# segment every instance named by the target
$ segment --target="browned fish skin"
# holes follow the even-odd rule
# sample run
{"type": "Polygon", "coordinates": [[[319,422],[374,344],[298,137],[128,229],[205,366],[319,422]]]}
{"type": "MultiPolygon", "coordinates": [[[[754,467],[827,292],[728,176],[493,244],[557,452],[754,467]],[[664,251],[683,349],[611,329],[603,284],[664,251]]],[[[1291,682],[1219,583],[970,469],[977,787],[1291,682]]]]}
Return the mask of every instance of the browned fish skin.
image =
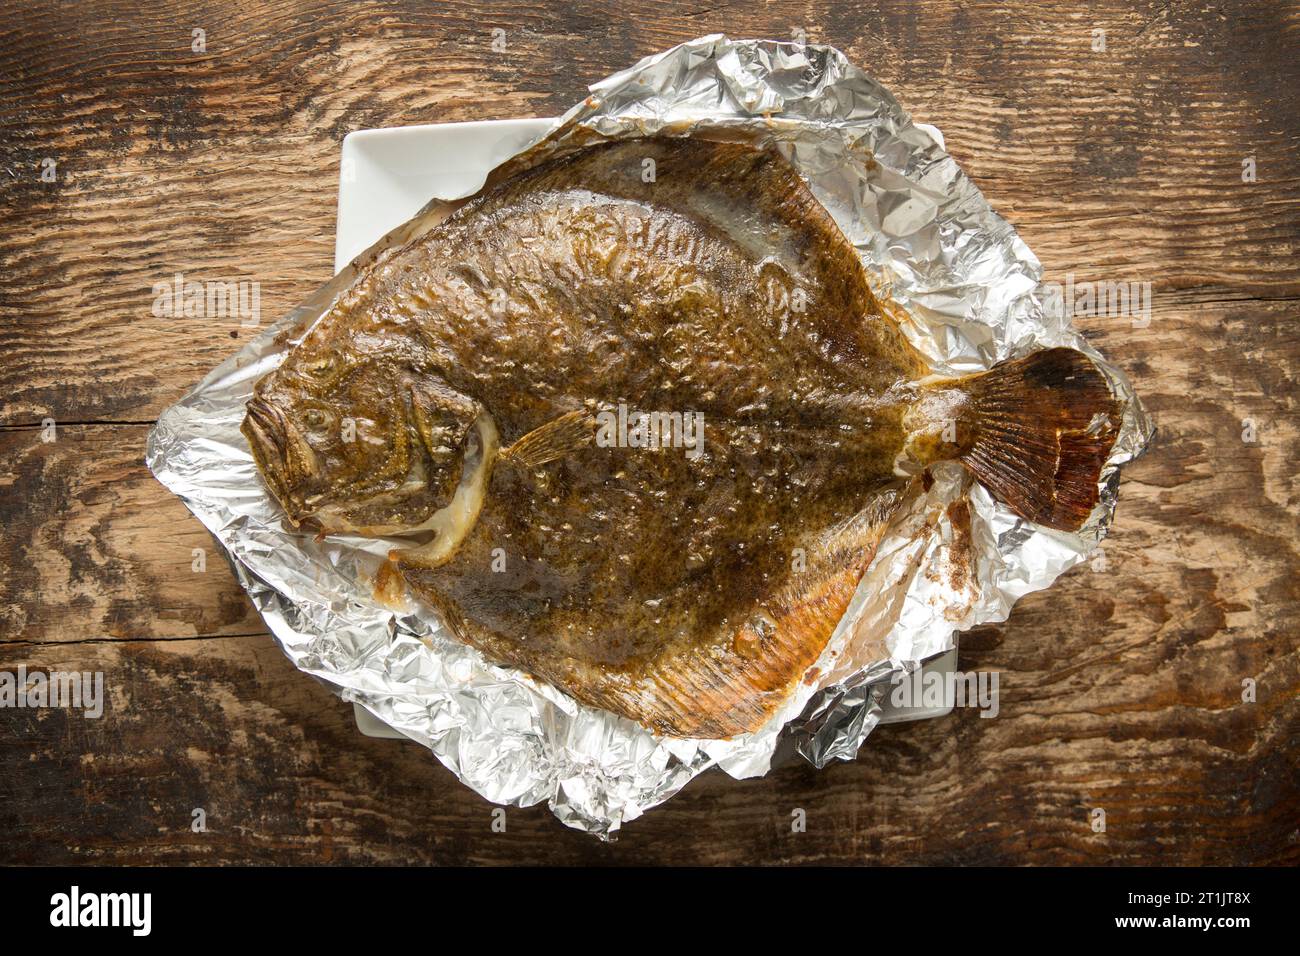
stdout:
{"type": "Polygon", "coordinates": [[[542,465],[497,459],[481,512],[450,560],[436,567],[401,566],[410,587],[438,609],[455,633],[502,663],[521,666],[584,702],[616,711],[671,736],[727,737],[762,725],[821,651],[869,562],[889,508],[895,457],[905,445],[904,418],[928,369],[873,299],[855,251],[791,165],[774,152],[700,140],[662,138],[604,144],[531,170],[484,193],[361,277],[276,372],[258,384],[245,428],[259,465],[291,519],[309,528],[381,531],[418,525],[449,500],[481,412],[491,417],[505,446],[567,414],[616,408],[703,413],[705,454],[694,460],[679,449],[606,448],[590,442],[542,465]],[[350,442],[338,437],[348,421],[356,434],[350,442]]]}

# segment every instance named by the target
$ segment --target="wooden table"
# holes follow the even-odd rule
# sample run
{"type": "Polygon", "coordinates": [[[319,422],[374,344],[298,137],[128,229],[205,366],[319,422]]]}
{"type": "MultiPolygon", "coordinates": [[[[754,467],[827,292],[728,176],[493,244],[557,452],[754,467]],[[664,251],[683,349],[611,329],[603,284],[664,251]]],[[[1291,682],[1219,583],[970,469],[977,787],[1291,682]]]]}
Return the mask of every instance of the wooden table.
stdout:
{"type": "Polygon", "coordinates": [[[1297,327],[1300,158],[1295,6],[1282,3],[793,3],[465,2],[85,2],[63,9],[23,0],[7,5],[0,36],[0,669],[103,670],[110,702],[98,721],[64,710],[0,710],[0,861],[30,863],[436,862],[877,863],[1300,863],[1298,518],[1297,327]],[[197,521],[147,473],[141,457],[149,423],[251,333],[231,320],[154,316],[152,285],[179,273],[193,280],[256,278],[268,322],[330,276],[340,140],[355,128],[560,113],[584,94],[586,84],[677,42],[724,28],[731,36],[806,37],[837,46],[893,90],[917,120],[939,125],[953,154],[1043,261],[1049,279],[1150,281],[1154,290],[1150,325],[1136,329],[1127,317],[1078,318],[1089,339],[1130,374],[1160,427],[1149,454],[1125,472],[1116,527],[1101,566],[1076,568],[1048,592],[1025,597],[1006,624],[980,628],[963,638],[960,667],[1001,672],[1001,716],[982,721],[975,711],[875,732],[853,764],[790,768],[744,783],[709,773],[605,845],[561,826],[543,807],[508,812],[506,833],[492,832],[492,809],[415,744],[361,737],[348,706],[293,668],[277,648],[197,521]],[[807,833],[791,833],[792,809],[807,811],[807,833]],[[192,571],[193,548],[207,549],[206,571],[192,571]],[[207,832],[192,832],[193,809],[206,810],[207,832]]]}

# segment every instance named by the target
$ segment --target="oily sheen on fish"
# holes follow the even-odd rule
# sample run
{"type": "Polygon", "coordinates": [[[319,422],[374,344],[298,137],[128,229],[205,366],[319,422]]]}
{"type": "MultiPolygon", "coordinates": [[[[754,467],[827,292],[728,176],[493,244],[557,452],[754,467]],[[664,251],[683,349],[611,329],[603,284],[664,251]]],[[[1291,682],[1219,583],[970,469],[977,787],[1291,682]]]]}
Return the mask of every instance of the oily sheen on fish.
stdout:
{"type": "Polygon", "coordinates": [[[666,137],[599,144],[500,180],[363,271],[276,370],[258,383],[244,427],[261,472],[292,523],[310,532],[409,535],[413,544],[391,556],[403,582],[463,640],[572,694],[672,736],[725,737],[760,727],[819,656],[861,579],[900,496],[899,476],[956,457],[1014,509],[1054,527],[1077,527],[1095,502],[1097,474],[1118,424],[1107,384],[1085,356],[1053,349],[966,379],[922,384],[930,370],[873,298],[856,252],[792,166],[775,151],[742,144],[666,137]]]}

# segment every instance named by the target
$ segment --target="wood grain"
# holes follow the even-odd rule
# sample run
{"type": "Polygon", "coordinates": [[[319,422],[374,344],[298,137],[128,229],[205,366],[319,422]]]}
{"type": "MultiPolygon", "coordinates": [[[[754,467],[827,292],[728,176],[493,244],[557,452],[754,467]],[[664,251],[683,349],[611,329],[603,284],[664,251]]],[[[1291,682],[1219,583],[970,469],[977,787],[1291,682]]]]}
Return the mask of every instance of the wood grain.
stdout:
{"type": "Polygon", "coordinates": [[[753,2],[708,9],[681,3],[269,2],[80,3],[70,17],[31,0],[10,5],[0,31],[0,541],[0,668],[102,670],[110,692],[104,717],[0,708],[0,862],[479,862],[1300,863],[1300,552],[1297,407],[1300,163],[1294,4],[753,2]],[[1127,318],[1079,317],[1076,324],[1136,382],[1160,429],[1149,454],[1126,471],[1115,530],[1100,561],[1021,601],[1007,623],[965,635],[959,666],[1001,674],[1001,714],[987,721],[973,713],[877,731],[854,762],[825,769],[792,767],[751,782],[709,773],[605,846],[561,827],[544,808],[510,811],[505,835],[491,832],[491,809],[416,745],[360,737],[347,706],[285,661],[200,525],[142,467],[146,425],[249,334],[236,320],[156,318],[151,284],[171,278],[259,280],[264,323],[294,305],[330,274],[339,142],[355,128],[562,112],[596,79],[683,39],[724,28],[731,34],[788,38],[794,28],[839,47],[893,91],[918,120],[939,125],[953,154],[1044,263],[1048,278],[1152,282],[1151,324],[1136,329],[1127,318]],[[808,832],[790,833],[793,808],[807,810],[808,832]],[[193,808],[207,810],[208,832],[190,831],[193,808]],[[192,29],[206,29],[207,52],[191,51],[192,29]],[[1092,832],[1089,812],[1106,810],[1106,833],[1092,832]],[[494,27],[506,30],[507,52],[490,49],[494,27]],[[47,416],[60,423],[51,443],[38,425],[47,416]],[[206,571],[192,571],[193,548],[205,549],[206,571]],[[1242,182],[1243,161],[1253,156],[1257,181],[1242,182]],[[40,180],[43,159],[56,162],[55,182],[40,180]]]}
{"type": "MultiPolygon", "coordinates": [[[[1013,863],[1249,862],[1294,860],[1293,697],[1298,683],[1293,659],[1269,663],[1283,641],[1264,642],[1248,661],[1235,661],[1230,641],[1209,639],[1213,624],[1178,623],[1158,655],[1134,654],[1132,631],[1046,647],[1041,636],[1058,614],[1053,602],[1033,601],[1007,629],[985,629],[968,639],[964,667],[1003,668],[1003,712],[990,721],[960,710],[951,719],[879,730],[855,762],[826,768],[792,767],[746,782],[711,772],[627,828],[612,847],[561,827],[543,807],[507,810],[505,833],[492,832],[492,806],[472,793],[416,744],[361,738],[346,705],[292,667],[268,637],[37,645],[14,658],[12,645],[0,645],[0,664],[105,673],[108,705],[98,721],[66,711],[9,711],[5,718],[22,745],[0,748],[0,862],[153,862],[582,863],[625,862],[689,864],[752,862],[1013,863]],[[1265,689],[1256,705],[1240,704],[1233,675],[1250,668],[1265,689]],[[1200,663],[1171,667],[1188,640],[1211,644],[1200,663]],[[1127,659],[1118,681],[1097,664],[1119,655],[1127,659]],[[791,813],[800,808],[807,814],[808,832],[791,833],[791,813]],[[1088,813],[1105,808],[1107,831],[1094,834],[1088,813]],[[195,808],[206,811],[207,832],[190,831],[195,808]],[[1186,689],[1214,673],[1227,676],[1195,691],[1186,689]]],[[[1090,609],[1103,612],[1108,599],[1093,590],[1090,609]]]]}
{"type": "Polygon", "coordinates": [[[264,625],[232,575],[219,545],[176,498],[164,492],[143,463],[146,426],[55,426],[52,433],[36,428],[0,429],[0,528],[0,634],[29,641],[49,641],[265,633],[264,625]]]}

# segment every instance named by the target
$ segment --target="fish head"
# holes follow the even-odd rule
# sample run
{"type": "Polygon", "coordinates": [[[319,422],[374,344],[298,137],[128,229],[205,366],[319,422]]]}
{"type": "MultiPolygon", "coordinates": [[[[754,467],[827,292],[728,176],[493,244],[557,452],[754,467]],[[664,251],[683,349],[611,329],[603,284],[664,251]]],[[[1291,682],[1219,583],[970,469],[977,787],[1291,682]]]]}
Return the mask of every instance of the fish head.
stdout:
{"type": "Polygon", "coordinates": [[[477,433],[472,427],[483,409],[428,369],[392,348],[365,349],[355,342],[341,348],[338,342],[307,340],[290,354],[281,367],[257,383],[242,428],[267,484],[295,529],[331,533],[388,534],[411,530],[452,500],[477,433]]]}

